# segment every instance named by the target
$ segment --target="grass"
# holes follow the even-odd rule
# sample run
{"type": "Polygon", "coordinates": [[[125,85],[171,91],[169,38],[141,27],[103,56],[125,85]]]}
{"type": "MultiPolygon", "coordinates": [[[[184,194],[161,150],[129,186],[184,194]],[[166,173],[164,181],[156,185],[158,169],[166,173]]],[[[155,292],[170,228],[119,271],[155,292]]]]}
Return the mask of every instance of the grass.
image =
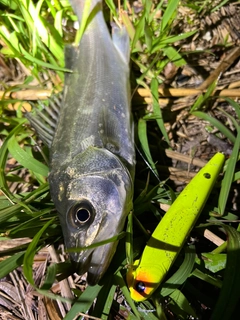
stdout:
{"type": "MultiPolygon", "coordinates": [[[[186,101],[184,107],[169,111],[175,100],[167,99],[168,107],[163,109],[159,107],[159,99],[167,100],[159,94],[158,86],[166,82],[166,69],[183,68],[190,61],[202,53],[195,50],[187,51],[182,48],[189,43],[193,43],[198,31],[194,26],[196,20],[204,14],[209,14],[230,1],[211,3],[207,1],[190,2],[164,1],[154,4],[150,1],[142,1],[144,7],[140,14],[133,11],[121,13],[121,19],[125,25],[131,38],[132,90],[142,87],[148,90],[152,104],[148,106],[134,94],[132,102],[136,128],[137,160],[134,206],[134,212],[129,215],[126,227],[127,233],[123,233],[118,248],[118,253],[114,258],[105,277],[94,287],[88,286],[82,293],[82,287],[74,286],[74,296],[61,295],[59,290],[53,290],[57,281],[68,278],[73,272],[68,261],[47,263],[47,270],[43,273],[41,281],[37,281],[36,253],[47,245],[57,248],[63,242],[61,230],[50,196],[47,180],[48,168],[48,150],[38,139],[24,117],[22,106],[25,101],[8,95],[9,91],[21,94],[22,90],[38,90],[57,92],[62,89],[64,74],[64,43],[74,41],[72,26],[76,20],[67,1],[44,1],[2,0],[0,10],[1,19],[0,26],[1,53],[7,67],[11,65],[12,75],[6,83],[2,82],[3,93],[1,102],[0,135],[2,143],[0,153],[0,217],[1,247],[0,278],[8,277],[9,273],[23,265],[24,276],[38,294],[50,299],[58,299],[64,306],[66,320],[71,320],[86,313],[101,319],[107,319],[117,314],[122,319],[207,319],[236,319],[240,292],[239,261],[240,243],[238,205],[233,196],[240,178],[238,163],[240,142],[240,105],[227,96],[222,101],[212,95],[217,89],[218,79],[203,93],[186,101]],[[125,278],[127,267],[140,255],[151,231],[156,227],[166,209],[178,195],[177,183],[184,177],[169,175],[171,163],[165,154],[165,149],[177,150],[177,146],[191,137],[180,140],[176,134],[184,121],[193,117],[195,126],[200,124],[216,138],[227,142],[232,151],[225,165],[223,179],[216,185],[196,227],[191,234],[192,244],[185,246],[163,284],[147,302],[135,304],[130,297],[125,278]],[[204,237],[204,232],[208,229],[224,240],[222,244],[215,245],[204,237]],[[15,238],[32,239],[30,244],[26,241],[17,246],[4,247],[5,242],[15,238]],[[189,25],[188,31],[180,32],[181,23],[189,25]],[[70,301],[73,305],[69,311],[67,305],[70,301]],[[221,107],[227,105],[232,107],[226,110],[221,107]],[[192,13],[179,15],[179,11],[192,13]]],[[[225,39],[219,46],[227,54],[233,43],[225,39]]],[[[184,181],[188,181],[187,174],[194,173],[193,168],[177,168],[185,174],[184,181]]],[[[112,1],[107,0],[112,17],[116,17],[117,11],[112,1]]],[[[201,152],[197,154],[194,146],[190,151],[189,159],[201,157],[201,152]]],[[[123,7],[129,8],[124,0],[123,7]]]]}

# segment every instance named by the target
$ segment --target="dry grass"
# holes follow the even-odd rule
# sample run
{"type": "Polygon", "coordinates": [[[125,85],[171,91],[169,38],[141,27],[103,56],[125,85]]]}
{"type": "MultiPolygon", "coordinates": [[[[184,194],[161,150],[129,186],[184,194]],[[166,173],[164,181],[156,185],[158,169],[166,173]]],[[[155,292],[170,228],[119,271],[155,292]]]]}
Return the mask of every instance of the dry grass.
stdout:
{"type": "MultiPolygon", "coordinates": [[[[192,110],[201,95],[203,95],[202,103],[198,103],[195,111],[199,110],[218,120],[235,135],[237,131],[231,118],[239,121],[234,108],[226,97],[233,99],[236,103],[240,103],[240,35],[240,6],[238,2],[233,3],[229,2],[212,12],[202,1],[203,7],[192,8],[186,0],[178,9],[178,14],[169,28],[174,35],[192,31],[196,31],[191,37],[174,42],[172,46],[180,52],[186,63],[179,66],[168,60],[165,53],[159,52],[159,59],[165,59],[165,65],[153,63],[158,55],[146,53],[143,38],[139,38],[135,45],[142,50],[132,54],[132,100],[133,112],[136,123],[141,118],[147,117],[153,113],[151,81],[155,76],[159,83],[159,101],[169,142],[168,146],[155,120],[148,118],[147,129],[149,145],[153,161],[156,165],[160,179],[166,180],[175,192],[181,190],[217,150],[230,155],[234,144],[224,134],[207,121],[196,116],[192,110]],[[208,89],[214,84],[211,93],[208,89]],[[209,95],[205,100],[204,96],[209,95]]],[[[51,292],[67,298],[67,302],[50,300],[51,295],[44,296],[28,283],[22,271],[22,267],[18,267],[0,280],[0,319],[63,319],[71,308],[70,301],[86,289],[86,276],[80,277],[61,270],[58,281],[62,274],[65,278],[62,282],[55,281],[51,288],[51,292]]],[[[0,57],[1,97],[3,102],[0,138],[2,144],[12,128],[16,126],[26,110],[30,110],[32,105],[27,102],[48,98],[53,92],[61,91],[63,84],[59,71],[40,69],[38,76],[31,72],[31,66],[8,52],[9,47],[0,35],[2,50],[0,57]]],[[[46,270],[49,265],[65,261],[67,256],[63,249],[60,230],[56,232],[49,240],[44,239],[41,245],[42,249],[35,255],[33,266],[33,278],[37,287],[41,286],[46,276],[46,270]],[[45,241],[49,246],[45,247],[45,241]]],[[[10,194],[16,195],[36,190],[43,181],[10,157],[4,170],[10,194]]],[[[11,232],[18,224],[5,223],[2,237],[7,236],[6,241],[2,239],[0,252],[2,261],[13,254],[16,247],[25,249],[34,234],[13,234],[10,240],[11,232]]],[[[200,253],[214,249],[208,239],[220,247],[225,235],[215,228],[213,233],[202,236],[195,232],[194,236],[198,242],[196,246],[200,253]]],[[[125,298],[121,291],[116,291],[111,311],[111,319],[128,319],[131,308],[125,305],[125,298]]],[[[211,305],[197,295],[189,299],[199,319],[209,320],[217,298],[211,305]]],[[[136,177],[136,197],[142,192],[148,178],[149,170],[139,154],[136,177]]],[[[235,219],[239,208],[239,178],[232,185],[227,208],[228,214],[235,219]]],[[[128,4],[128,19],[135,27],[142,14],[143,7],[141,1],[134,1],[135,15],[132,5],[128,4]]],[[[183,315],[176,312],[169,299],[165,298],[162,301],[167,319],[183,319],[183,315]]],[[[32,139],[21,141],[21,146],[35,148],[38,159],[43,160],[38,150],[42,148],[42,144],[36,145],[32,139]]],[[[156,23],[160,23],[163,13],[159,9],[154,17],[156,23]]],[[[140,307],[149,310],[160,306],[150,303],[140,307]]],[[[71,37],[72,24],[64,31],[65,37],[71,37]]],[[[29,126],[23,135],[35,137],[29,126]]],[[[1,199],[9,198],[2,187],[1,199]]],[[[157,184],[155,177],[150,177],[150,185],[157,184]]],[[[207,280],[202,289],[207,291],[209,283],[207,280]]],[[[14,197],[9,200],[10,205],[17,202],[14,197]]],[[[158,203],[159,207],[166,212],[164,204],[158,203]]],[[[50,203],[49,195],[45,199],[46,204],[50,203]]],[[[146,224],[146,229],[151,230],[153,226],[146,224]]],[[[85,315],[86,319],[99,319],[85,315]]],[[[37,204],[41,210],[41,198],[37,204]]],[[[30,210],[34,210],[34,204],[30,210]]],[[[209,291],[214,292],[215,288],[209,291]]],[[[131,314],[131,319],[135,319],[131,314]]]]}

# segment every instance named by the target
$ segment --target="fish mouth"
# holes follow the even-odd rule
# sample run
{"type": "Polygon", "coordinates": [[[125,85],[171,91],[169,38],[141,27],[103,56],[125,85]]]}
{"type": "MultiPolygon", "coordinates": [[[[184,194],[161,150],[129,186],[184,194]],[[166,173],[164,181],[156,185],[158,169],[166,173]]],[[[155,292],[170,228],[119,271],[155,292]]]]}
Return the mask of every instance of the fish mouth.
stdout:
{"type": "Polygon", "coordinates": [[[100,280],[107,269],[115,252],[115,250],[117,243],[115,244],[116,243],[112,244],[105,245],[101,247],[96,248],[90,251],[86,251],[84,252],[84,256],[82,256],[77,260],[79,261],[72,261],[74,265],[74,267],[78,274],[83,274],[87,272],[88,273],[87,277],[87,281],[89,285],[93,286],[97,284],[100,280]]]}
{"type": "Polygon", "coordinates": [[[88,255],[84,254],[86,255],[82,256],[76,260],[76,255],[73,256],[75,257],[70,256],[70,258],[76,272],[80,275],[82,275],[86,273],[89,269],[91,265],[91,262],[93,251],[92,251],[88,253],[88,255]]]}

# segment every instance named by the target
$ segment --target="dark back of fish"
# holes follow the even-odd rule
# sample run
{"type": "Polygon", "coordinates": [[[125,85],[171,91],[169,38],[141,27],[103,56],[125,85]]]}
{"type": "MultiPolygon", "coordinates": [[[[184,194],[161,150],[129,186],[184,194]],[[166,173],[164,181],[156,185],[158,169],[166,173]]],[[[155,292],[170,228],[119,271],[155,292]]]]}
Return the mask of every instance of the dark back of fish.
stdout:
{"type": "MultiPolygon", "coordinates": [[[[133,138],[130,109],[129,68],[127,58],[120,54],[114,45],[104,20],[102,11],[100,10],[96,14],[90,24],[87,28],[78,47],[66,47],[66,67],[73,70],[73,74],[67,75],[65,80],[64,99],[64,108],[62,108],[57,128],[52,147],[52,156],[53,166],[67,162],[77,154],[81,153],[90,146],[105,148],[120,157],[131,172],[134,165],[134,156],[133,138]],[[66,127],[71,130],[61,130],[66,127]]],[[[69,1],[79,10],[75,10],[81,14],[84,1],[69,1]],[[81,9],[77,8],[81,3],[81,9]]],[[[127,37],[125,29],[122,30],[122,38],[127,37]]],[[[92,1],[92,3],[101,5],[101,1],[92,1]]]]}

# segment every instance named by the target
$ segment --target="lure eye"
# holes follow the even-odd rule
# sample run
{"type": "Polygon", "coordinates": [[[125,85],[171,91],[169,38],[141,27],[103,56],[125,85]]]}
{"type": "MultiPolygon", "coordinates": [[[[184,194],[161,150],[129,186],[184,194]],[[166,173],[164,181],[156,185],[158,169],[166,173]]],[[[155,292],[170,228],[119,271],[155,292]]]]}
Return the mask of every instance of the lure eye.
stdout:
{"type": "Polygon", "coordinates": [[[204,173],[204,175],[203,175],[206,179],[210,179],[211,178],[211,174],[209,173],[204,173]]]}
{"type": "Polygon", "coordinates": [[[77,227],[82,227],[89,224],[93,220],[95,213],[94,209],[90,203],[86,200],[82,200],[84,201],[79,202],[71,207],[68,214],[69,220],[72,226],[77,227]]]}
{"type": "Polygon", "coordinates": [[[136,283],[136,291],[140,293],[144,292],[146,288],[144,282],[140,281],[136,283]]]}

